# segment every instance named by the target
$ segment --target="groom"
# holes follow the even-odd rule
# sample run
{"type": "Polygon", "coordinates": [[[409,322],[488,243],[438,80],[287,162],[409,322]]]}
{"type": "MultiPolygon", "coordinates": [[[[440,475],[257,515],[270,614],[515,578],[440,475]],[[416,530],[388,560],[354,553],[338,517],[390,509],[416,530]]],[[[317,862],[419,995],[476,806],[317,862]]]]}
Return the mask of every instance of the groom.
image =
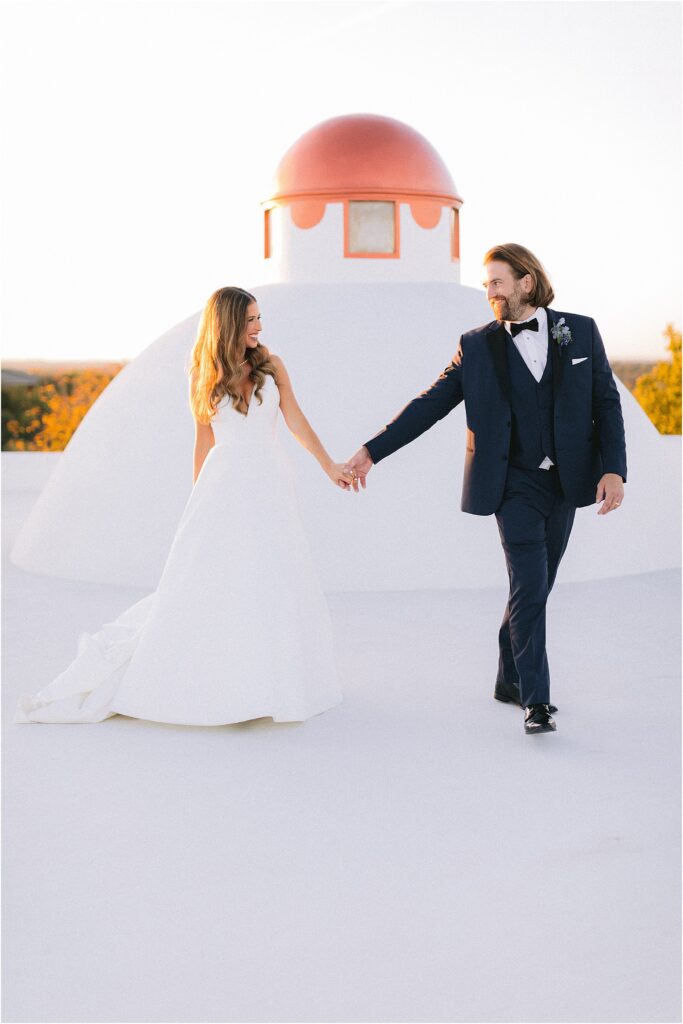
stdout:
{"type": "Polygon", "coordinates": [[[605,515],[622,504],[627,473],[624,428],[619,396],[597,326],[590,317],[551,310],[554,293],[544,268],[531,252],[517,243],[490,248],[485,257],[487,298],[497,319],[462,335],[456,355],[437,380],[406,407],[348,461],[356,492],[373,465],[415,439],[464,400],[467,420],[466,452],[461,507],[467,513],[496,516],[510,582],[509,598],[499,633],[499,659],[494,698],[524,707],[524,728],[528,735],[557,729],[549,702],[549,671],[545,645],[545,606],[571,532],[576,508],[602,501],[598,514],[605,515]]]}

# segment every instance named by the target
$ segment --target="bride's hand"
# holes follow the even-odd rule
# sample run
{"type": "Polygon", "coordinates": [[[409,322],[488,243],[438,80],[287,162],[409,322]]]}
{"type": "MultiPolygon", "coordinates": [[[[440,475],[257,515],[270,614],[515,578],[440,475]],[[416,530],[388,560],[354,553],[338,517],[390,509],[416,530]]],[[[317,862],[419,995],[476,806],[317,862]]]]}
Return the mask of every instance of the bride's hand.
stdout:
{"type": "Polygon", "coordinates": [[[345,464],[340,464],[332,463],[326,471],[328,476],[334,484],[345,490],[351,490],[354,475],[353,471],[345,464]]]}

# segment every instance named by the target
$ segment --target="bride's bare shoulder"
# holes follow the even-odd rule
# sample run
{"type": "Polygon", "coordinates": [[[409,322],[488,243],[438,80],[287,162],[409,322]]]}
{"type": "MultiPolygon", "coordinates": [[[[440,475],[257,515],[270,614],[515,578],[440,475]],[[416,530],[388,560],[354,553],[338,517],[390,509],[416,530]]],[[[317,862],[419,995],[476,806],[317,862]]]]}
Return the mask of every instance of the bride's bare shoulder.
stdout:
{"type": "Polygon", "coordinates": [[[287,369],[284,362],[280,356],[271,352],[269,355],[269,359],[278,374],[287,374],[287,369]]]}
{"type": "Polygon", "coordinates": [[[288,382],[288,373],[282,358],[277,354],[270,352],[269,355],[269,360],[274,368],[275,370],[275,382],[279,389],[288,382]]]}

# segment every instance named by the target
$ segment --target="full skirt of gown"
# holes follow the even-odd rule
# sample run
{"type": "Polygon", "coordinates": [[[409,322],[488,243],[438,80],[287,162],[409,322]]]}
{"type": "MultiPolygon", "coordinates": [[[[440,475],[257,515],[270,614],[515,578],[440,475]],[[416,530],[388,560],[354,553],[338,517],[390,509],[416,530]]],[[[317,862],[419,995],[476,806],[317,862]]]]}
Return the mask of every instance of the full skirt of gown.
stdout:
{"type": "Polygon", "coordinates": [[[341,702],[329,613],[300,517],[289,464],[275,431],[280,399],[275,381],[268,375],[262,391],[262,404],[253,398],[245,417],[224,398],[212,419],[215,443],[208,453],[183,512],[156,590],[131,606],[94,634],[81,633],[74,661],[38,694],[20,699],[15,722],[96,723],[117,714],[160,722],[211,726],[271,716],[275,721],[302,721],[341,702]]]}

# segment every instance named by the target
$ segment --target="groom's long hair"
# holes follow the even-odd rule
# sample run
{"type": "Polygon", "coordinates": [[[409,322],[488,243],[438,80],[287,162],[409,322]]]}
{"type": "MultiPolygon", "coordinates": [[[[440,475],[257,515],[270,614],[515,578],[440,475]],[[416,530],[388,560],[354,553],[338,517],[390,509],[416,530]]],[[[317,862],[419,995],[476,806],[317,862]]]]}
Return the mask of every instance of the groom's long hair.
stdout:
{"type": "Polygon", "coordinates": [[[516,243],[508,243],[492,247],[485,255],[483,260],[484,266],[492,261],[503,261],[510,265],[516,278],[520,279],[528,273],[534,282],[532,290],[528,298],[529,304],[536,307],[546,307],[554,300],[554,292],[547,273],[541,263],[530,250],[516,243]]]}
{"type": "Polygon", "coordinates": [[[230,396],[234,408],[246,416],[248,407],[241,392],[242,372],[241,363],[246,359],[250,364],[250,379],[254,385],[253,397],[261,404],[262,399],[260,394],[267,374],[276,377],[275,365],[271,362],[269,350],[261,344],[254,348],[246,347],[247,307],[257,299],[246,290],[236,287],[224,287],[213,293],[207,302],[201,315],[197,338],[192,351],[188,374],[193,380],[190,401],[193,414],[200,423],[208,423],[218,404],[226,395],[230,396]]]}

